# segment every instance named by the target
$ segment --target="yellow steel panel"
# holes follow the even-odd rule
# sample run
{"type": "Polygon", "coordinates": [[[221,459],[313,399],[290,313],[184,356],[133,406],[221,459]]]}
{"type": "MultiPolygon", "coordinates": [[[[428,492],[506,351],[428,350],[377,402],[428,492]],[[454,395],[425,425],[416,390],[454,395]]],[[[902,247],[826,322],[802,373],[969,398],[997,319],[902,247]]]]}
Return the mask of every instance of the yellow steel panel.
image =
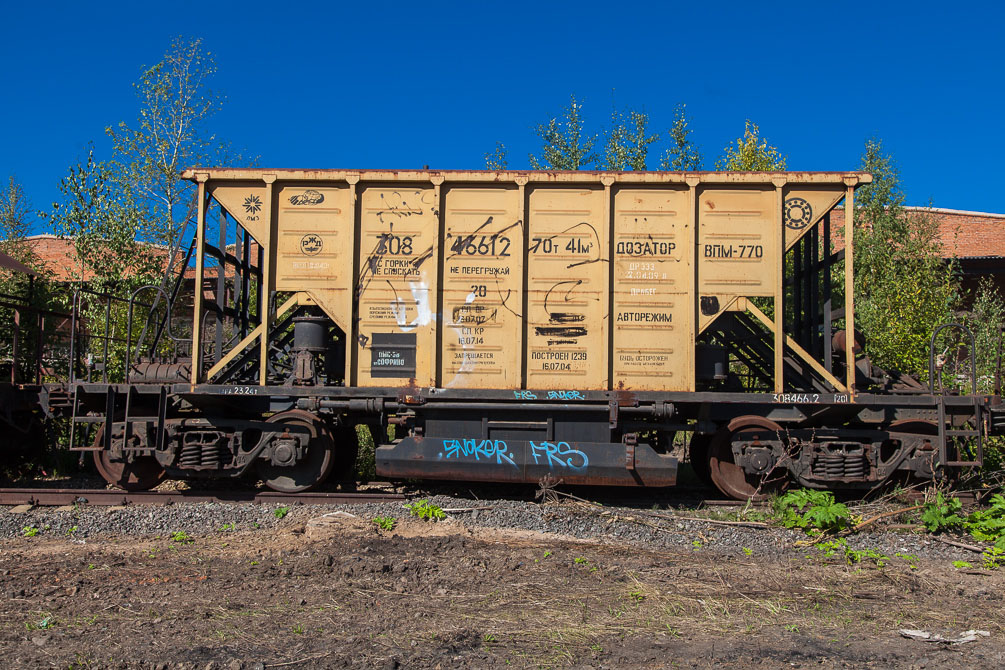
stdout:
{"type": "Polygon", "coordinates": [[[259,182],[226,182],[222,184],[212,183],[208,184],[208,190],[211,196],[220,203],[229,214],[264,248],[267,244],[269,222],[266,208],[267,189],[264,183],[259,182]]]}
{"type": "Polygon", "coordinates": [[[276,291],[308,291],[325,311],[345,333],[350,333],[352,268],[346,261],[353,256],[353,225],[351,211],[351,193],[347,184],[333,185],[298,185],[283,185],[276,189],[275,206],[279,209],[276,244],[276,291]]]}
{"type": "Polygon", "coordinates": [[[718,304],[733,296],[774,296],[774,274],[778,252],[773,229],[775,193],[772,188],[740,188],[730,185],[704,187],[698,191],[699,228],[697,241],[699,261],[699,297],[717,297],[718,304]]]}
{"type": "Polygon", "coordinates": [[[613,329],[613,386],[620,389],[685,391],[694,389],[693,232],[688,208],[689,194],[686,187],[674,190],[622,189],[615,193],[613,329]]]}
{"type": "Polygon", "coordinates": [[[445,203],[443,254],[441,385],[448,388],[494,388],[519,389],[521,384],[521,359],[523,283],[523,231],[521,193],[513,184],[511,188],[453,187],[446,192],[445,203]]]}
{"type": "Polygon", "coordinates": [[[356,283],[358,314],[356,335],[357,383],[362,386],[390,386],[407,385],[413,379],[420,385],[436,386],[435,323],[437,279],[436,259],[439,216],[437,189],[427,185],[410,187],[406,185],[367,185],[360,192],[359,274],[356,283]]]}
{"type": "Polygon", "coordinates": [[[352,222],[349,218],[349,187],[322,187],[284,186],[278,189],[276,201],[279,211],[279,222],[277,231],[276,290],[306,290],[350,285],[351,267],[344,262],[352,253],[352,222]]]}
{"type": "Polygon", "coordinates": [[[735,309],[747,297],[777,295],[781,251],[790,247],[856,186],[872,181],[868,174],[849,172],[811,173],[654,173],[456,171],[196,169],[185,172],[185,179],[204,182],[206,189],[267,251],[264,273],[274,291],[306,291],[354,340],[347,363],[347,383],[390,387],[410,383],[468,388],[598,389],[615,388],[685,390],[693,387],[693,337],[725,309],[735,309]]]}
{"type": "Polygon", "coordinates": [[[526,387],[534,389],[604,389],[608,387],[608,344],[609,218],[604,190],[599,188],[534,188],[529,196],[527,292],[527,338],[526,387]]]}
{"type": "Polygon", "coordinates": [[[784,202],[784,219],[785,249],[789,249],[814,226],[819,224],[825,213],[829,212],[845,195],[843,184],[830,186],[804,185],[790,185],[785,188],[784,202]]]}

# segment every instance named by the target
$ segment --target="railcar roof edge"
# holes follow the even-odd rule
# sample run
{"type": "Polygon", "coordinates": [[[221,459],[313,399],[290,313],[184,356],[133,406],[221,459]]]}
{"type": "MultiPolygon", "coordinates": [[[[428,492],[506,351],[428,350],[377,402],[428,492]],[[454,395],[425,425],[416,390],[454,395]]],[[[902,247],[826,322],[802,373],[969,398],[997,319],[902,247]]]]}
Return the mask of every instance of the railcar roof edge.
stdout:
{"type": "Polygon", "coordinates": [[[689,178],[708,183],[771,183],[773,179],[784,178],[787,183],[830,183],[852,181],[851,185],[871,183],[873,175],[859,171],[828,172],[822,171],[734,172],[672,172],[648,171],[644,172],[529,170],[498,171],[492,170],[457,170],[305,169],[235,168],[216,167],[212,168],[194,167],[184,171],[183,178],[192,181],[199,181],[202,174],[207,179],[259,180],[268,175],[283,180],[310,180],[341,181],[350,177],[367,180],[426,181],[436,177],[470,181],[505,181],[523,178],[535,182],[576,182],[591,181],[602,182],[605,178],[616,179],[620,183],[686,183],[689,178]]]}

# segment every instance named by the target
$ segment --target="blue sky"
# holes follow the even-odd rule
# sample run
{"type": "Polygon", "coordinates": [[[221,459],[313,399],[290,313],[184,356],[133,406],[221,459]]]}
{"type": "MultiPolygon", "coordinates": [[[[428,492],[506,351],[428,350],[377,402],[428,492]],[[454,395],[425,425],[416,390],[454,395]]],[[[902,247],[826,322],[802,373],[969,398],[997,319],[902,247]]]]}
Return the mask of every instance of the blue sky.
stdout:
{"type": "Polygon", "coordinates": [[[510,148],[510,167],[527,168],[527,152],[538,150],[533,126],[559,114],[573,92],[584,104],[588,123],[600,128],[614,105],[645,108],[657,129],[668,127],[675,103],[685,102],[708,169],[750,118],[796,170],[856,170],[866,137],[880,137],[900,166],[909,204],[1005,213],[999,166],[1005,151],[1005,65],[1001,45],[1005,2],[979,3],[613,3],[609,2],[535,3],[199,3],[13,3],[4,9],[0,35],[0,91],[0,178],[15,175],[36,207],[47,210],[69,165],[84,157],[90,140],[101,158],[111,157],[104,127],[137,118],[138,102],[131,87],[143,67],[158,61],[174,36],[201,37],[220,67],[213,86],[228,97],[224,109],[212,121],[213,130],[272,168],[483,168],[485,154],[500,140],[510,148]]]}

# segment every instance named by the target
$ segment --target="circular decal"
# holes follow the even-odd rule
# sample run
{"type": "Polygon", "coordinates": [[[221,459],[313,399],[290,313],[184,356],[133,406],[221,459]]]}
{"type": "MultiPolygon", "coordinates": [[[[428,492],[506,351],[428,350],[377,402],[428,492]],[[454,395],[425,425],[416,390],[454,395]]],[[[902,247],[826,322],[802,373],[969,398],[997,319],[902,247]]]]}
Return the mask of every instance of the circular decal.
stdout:
{"type": "Polygon", "coordinates": [[[809,225],[812,220],[812,209],[809,203],[805,199],[794,197],[785,201],[784,206],[784,220],[785,226],[794,229],[801,229],[809,225]]]}
{"type": "Polygon", "coordinates": [[[310,256],[314,256],[321,252],[323,245],[323,240],[319,235],[311,233],[302,237],[300,244],[300,249],[303,254],[310,256]]]}

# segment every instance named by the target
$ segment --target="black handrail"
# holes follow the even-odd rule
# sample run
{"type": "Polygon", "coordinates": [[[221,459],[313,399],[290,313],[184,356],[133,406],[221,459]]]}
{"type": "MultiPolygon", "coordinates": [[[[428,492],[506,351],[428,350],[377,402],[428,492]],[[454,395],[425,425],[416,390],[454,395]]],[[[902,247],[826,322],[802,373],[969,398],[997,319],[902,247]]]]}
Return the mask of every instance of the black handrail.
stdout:
{"type": "MultiPolygon", "coordinates": [[[[175,337],[171,330],[173,303],[162,287],[154,285],[146,285],[138,288],[131,294],[128,303],[127,328],[127,350],[125,374],[125,380],[128,384],[133,360],[132,336],[133,314],[137,296],[142,292],[151,290],[156,291],[158,299],[163,297],[166,305],[166,315],[165,319],[166,327],[165,335],[174,343],[174,351],[177,352],[177,348],[180,338],[175,337]]],[[[147,329],[145,325],[140,338],[136,344],[136,349],[139,350],[146,335],[147,329]]],[[[156,348],[160,332],[151,346],[150,355],[152,356],[156,348]]],[[[149,305],[142,303],[137,303],[152,310],[157,301],[155,300],[149,305]]],[[[147,324],[149,324],[151,311],[148,315],[147,324]]]]}
{"type": "MultiPolygon", "coordinates": [[[[929,386],[931,393],[935,394],[936,350],[936,341],[939,334],[944,330],[948,328],[955,328],[961,330],[967,335],[970,345],[969,353],[970,361],[971,391],[971,395],[977,395],[976,350],[975,343],[975,339],[969,328],[962,324],[956,323],[948,323],[942,325],[935,329],[932,336],[930,344],[929,371],[929,386]]],[[[941,373],[939,377],[941,386],[941,373]]]]}

